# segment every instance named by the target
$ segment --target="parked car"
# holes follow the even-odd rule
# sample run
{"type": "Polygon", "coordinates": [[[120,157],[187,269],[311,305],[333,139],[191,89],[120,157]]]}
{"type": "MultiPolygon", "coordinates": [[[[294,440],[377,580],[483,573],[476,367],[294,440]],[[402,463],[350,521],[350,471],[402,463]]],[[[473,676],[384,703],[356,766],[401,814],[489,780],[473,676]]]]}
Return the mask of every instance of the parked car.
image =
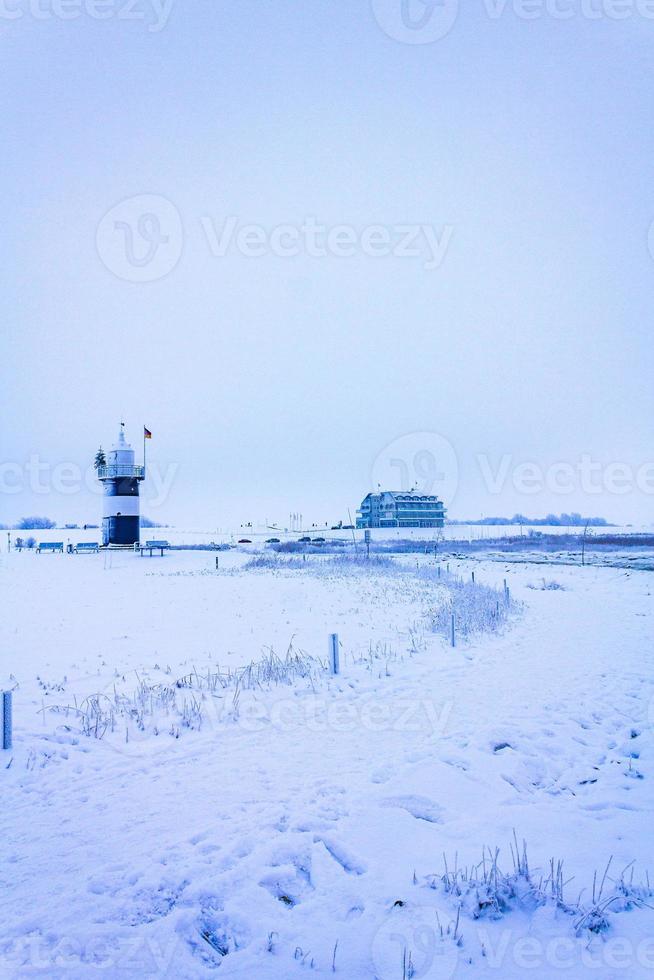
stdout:
{"type": "Polygon", "coordinates": [[[310,543],[312,539],[308,536],[304,536],[299,539],[299,543],[310,543]]]}
{"type": "Polygon", "coordinates": [[[317,544],[322,544],[326,542],[326,539],[323,537],[318,537],[314,538],[312,543],[317,544]]]}
{"type": "Polygon", "coordinates": [[[280,539],[278,538],[273,537],[266,540],[266,544],[280,543],[280,539]]]}
{"type": "Polygon", "coordinates": [[[240,539],[238,542],[238,544],[250,544],[253,542],[249,539],[240,539]]]}

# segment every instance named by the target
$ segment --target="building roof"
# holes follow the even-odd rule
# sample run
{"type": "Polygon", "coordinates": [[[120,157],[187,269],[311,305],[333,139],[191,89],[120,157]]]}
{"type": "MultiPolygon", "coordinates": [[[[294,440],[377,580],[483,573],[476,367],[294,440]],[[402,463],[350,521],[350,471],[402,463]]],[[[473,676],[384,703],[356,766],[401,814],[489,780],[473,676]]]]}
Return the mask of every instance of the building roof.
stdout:
{"type": "Polygon", "coordinates": [[[367,494],[365,499],[368,497],[374,497],[389,496],[397,499],[404,500],[408,499],[430,501],[439,501],[438,495],[432,494],[426,494],[414,489],[409,491],[383,490],[375,492],[373,491],[367,494]]]}

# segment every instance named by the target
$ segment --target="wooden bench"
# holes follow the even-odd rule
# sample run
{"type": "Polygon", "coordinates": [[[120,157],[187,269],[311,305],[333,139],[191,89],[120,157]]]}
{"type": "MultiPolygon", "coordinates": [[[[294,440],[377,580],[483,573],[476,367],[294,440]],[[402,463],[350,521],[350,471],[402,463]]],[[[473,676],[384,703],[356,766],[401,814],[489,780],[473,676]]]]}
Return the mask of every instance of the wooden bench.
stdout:
{"type": "Polygon", "coordinates": [[[169,549],[170,545],[168,541],[150,540],[139,544],[138,548],[142,557],[147,550],[149,552],[149,556],[152,557],[153,551],[159,550],[162,558],[165,550],[169,549]]]}
{"type": "Polygon", "coordinates": [[[64,542],[40,542],[37,548],[37,553],[46,552],[52,552],[50,553],[61,552],[63,555],[64,549],[64,542]]]}
{"type": "Polygon", "coordinates": [[[99,544],[95,542],[80,542],[73,549],[75,554],[80,554],[99,553],[99,544]]]}

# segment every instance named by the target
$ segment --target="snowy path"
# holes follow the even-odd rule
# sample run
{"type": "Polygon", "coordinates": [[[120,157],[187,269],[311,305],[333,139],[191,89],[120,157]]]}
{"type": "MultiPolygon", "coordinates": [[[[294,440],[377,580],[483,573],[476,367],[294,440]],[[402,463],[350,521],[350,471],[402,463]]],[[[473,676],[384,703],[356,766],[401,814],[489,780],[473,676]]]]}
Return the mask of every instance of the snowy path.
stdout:
{"type": "MultiPolygon", "coordinates": [[[[478,575],[491,582],[508,576],[514,594],[528,604],[521,619],[501,638],[483,638],[453,651],[433,637],[418,654],[370,669],[348,662],[342,677],[311,694],[283,690],[262,696],[263,720],[260,725],[219,722],[206,731],[144,743],[80,740],[76,745],[30,736],[40,767],[26,771],[27,746],[17,745],[13,767],[3,773],[1,903],[0,976],[92,977],[115,976],[287,978],[307,975],[331,976],[335,949],[336,976],[402,978],[384,965],[380,944],[390,924],[411,938],[410,911],[435,905],[434,893],[422,884],[424,876],[442,870],[442,853],[462,864],[479,860],[483,844],[502,847],[506,865],[513,828],[528,843],[532,865],[563,857],[576,894],[612,856],[618,869],[635,859],[643,871],[654,868],[652,756],[652,575],[604,569],[557,569],[554,574],[567,591],[532,591],[523,586],[540,578],[541,570],[474,563],[478,575]],[[42,749],[53,755],[42,769],[42,749]]],[[[545,941],[571,932],[568,918],[532,925],[515,915],[502,926],[511,934],[499,965],[481,954],[480,923],[463,922],[464,946],[456,955],[421,972],[426,977],[524,976],[517,944],[528,931],[545,941]]],[[[614,917],[614,932],[630,945],[629,969],[616,969],[600,948],[586,955],[576,946],[570,976],[652,976],[640,945],[654,931],[654,912],[637,910],[614,917]]],[[[529,976],[558,976],[545,945],[529,976]]]]}

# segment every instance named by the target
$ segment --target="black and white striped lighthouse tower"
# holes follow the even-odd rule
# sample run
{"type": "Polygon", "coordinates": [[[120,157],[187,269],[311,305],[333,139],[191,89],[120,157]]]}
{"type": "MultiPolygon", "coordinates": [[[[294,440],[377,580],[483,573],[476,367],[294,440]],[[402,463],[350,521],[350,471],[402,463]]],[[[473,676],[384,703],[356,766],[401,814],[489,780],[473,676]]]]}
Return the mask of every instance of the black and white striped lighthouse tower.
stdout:
{"type": "Polygon", "coordinates": [[[106,464],[98,468],[98,477],[104,487],[103,528],[103,546],[131,546],[140,540],[139,484],[145,477],[145,467],[134,465],[135,452],[125,440],[124,423],[121,423],[118,439],[107,456],[106,464]]]}

